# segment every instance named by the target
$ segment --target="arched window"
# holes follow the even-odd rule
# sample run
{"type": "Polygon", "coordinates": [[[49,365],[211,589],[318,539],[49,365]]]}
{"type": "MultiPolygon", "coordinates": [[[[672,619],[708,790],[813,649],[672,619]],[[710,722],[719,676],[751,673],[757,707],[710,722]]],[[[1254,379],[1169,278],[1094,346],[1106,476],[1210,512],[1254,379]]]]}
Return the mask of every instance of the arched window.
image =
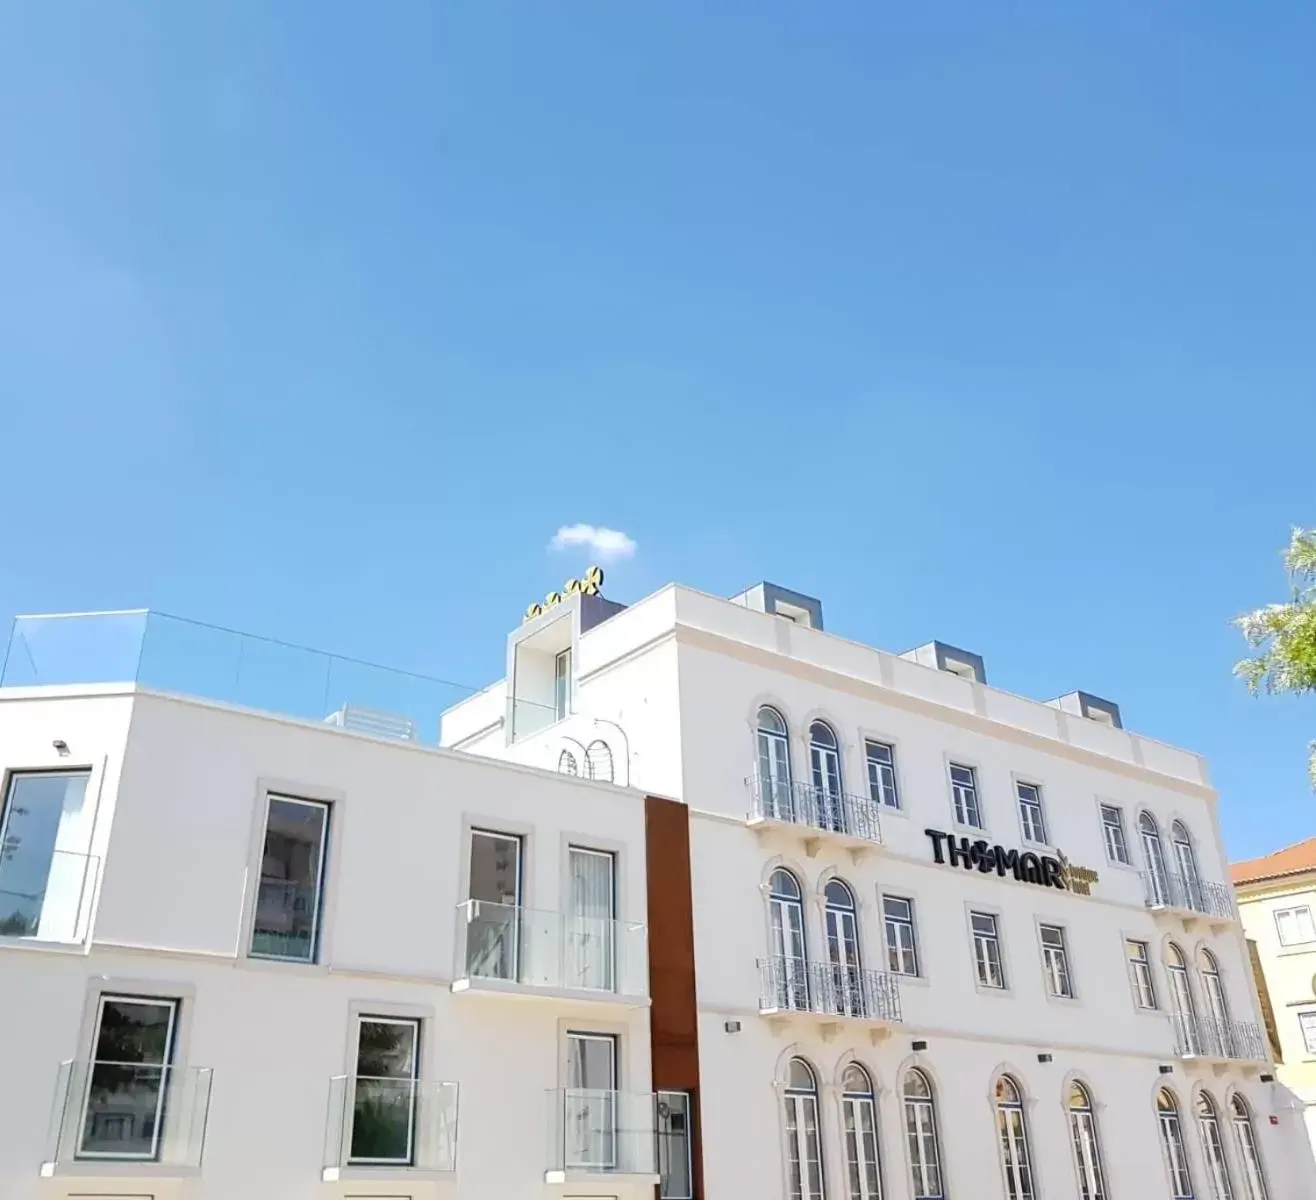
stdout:
{"type": "Polygon", "coordinates": [[[1034,1200],[1033,1179],[1022,1093],[1016,1081],[1008,1075],[998,1077],[995,1087],[998,1133],[1007,1200],[1034,1200]]]}
{"type": "Polygon", "coordinates": [[[1084,1085],[1076,1081],[1071,1084],[1068,1097],[1068,1108],[1071,1136],[1079,1185],[1079,1200],[1107,1200],[1094,1105],[1090,1094],[1084,1085]]]}
{"type": "Polygon", "coordinates": [[[1236,1094],[1232,1097],[1230,1106],[1232,1120],[1243,1170],[1246,1200],[1268,1200],[1268,1191],[1262,1162],[1249,1106],[1241,1095],[1236,1094]]]}
{"type": "Polygon", "coordinates": [[[823,1200],[823,1174],[816,1075],[808,1063],[800,1058],[793,1058],[789,1065],[784,1098],[784,1113],[787,1148],[788,1200],[823,1200]]]}
{"type": "Polygon", "coordinates": [[[1194,1003],[1185,956],[1177,944],[1170,942],[1166,948],[1166,967],[1170,985],[1171,1014],[1174,1025],[1179,1053],[1185,1055],[1198,1055],[1204,1053],[1204,1048],[1194,1003]]]}
{"type": "Polygon", "coordinates": [[[1170,898],[1169,881],[1163,846],[1155,819],[1150,813],[1144,812],[1139,816],[1139,831],[1146,863],[1144,878],[1146,900],[1149,905],[1161,907],[1168,905],[1170,898]]]}
{"type": "Polygon", "coordinates": [[[563,749],[559,755],[558,768],[559,773],[572,776],[579,776],[579,769],[576,757],[571,751],[563,749]]]}
{"type": "Polygon", "coordinates": [[[590,779],[613,782],[615,777],[612,751],[607,743],[601,739],[595,739],[586,748],[586,758],[587,774],[590,779]]]}
{"type": "Polygon", "coordinates": [[[1181,902],[1187,907],[1199,911],[1203,911],[1202,890],[1192,841],[1185,824],[1180,820],[1175,820],[1171,827],[1171,839],[1174,852],[1176,870],[1181,882],[1181,902]]]}
{"type": "Polygon", "coordinates": [[[1171,1183],[1171,1194],[1175,1200],[1193,1200],[1194,1195],[1191,1174],[1180,1122],[1178,1106],[1174,1094],[1168,1089],[1159,1089],[1156,1099],[1157,1115],[1163,1151],[1171,1183]]]}
{"type": "Polygon", "coordinates": [[[769,886],[770,957],[768,961],[769,978],[765,980],[765,999],[771,998],[776,1009],[788,1011],[807,1011],[809,1007],[806,945],[800,884],[789,871],[779,868],[772,873],[769,886]]]}
{"type": "Polygon", "coordinates": [[[768,818],[787,821],[793,820],[793,811],[788,732],[785,720],[776,709],[765,705],[759,709],[757,719],[758,788],[761,815],[768,818]]]}
{"type": "Polygon", "coordinates": [[[1221,1058],[1231,1058],[1235,1052],[1235,1038],[1218,962],[1209,949],[1203,948],[1198,953],[1198,968],[1207,1005],[1207,1021],[1206,1039],[1221,1058]]]}
{"type": "Polygon", "coordinates": [[[1215,1104],[1209,1094],[1204,1090],[1197,1094],[1196,1111],[1206,1167],[1212,1186],[1215,1200],[1233,1200],[1233,1192],[1215,1104]]]}
{"type": "Polygon", "coordinates": [[[842,1075],[842,1116],[849,1200],[881,1200],[875,1098],[871,1078],[861,1065],[851,1062],[842,1075]]]}
{"type": "Polygon", "coordinates": [[[809,730],[810,746],[811,790],[813,802],[816,806],[815,823],[821,828],[842,831],[846,828],[838,740],[833,730],[826,722],[819,720],[812,723],[809,730]]]}
{"type": "Polygon", "coordinates": [[[908,1152],[912,1177],[914,1200],[945,1200],[941,1177],[939,1140],[933,1092],[929,1081],[922,1071],[912,1068],[906,1072],[902,1085],[902,1091],[908,1152]]]}
{"type": "Polygon", "coordinates": [[[832,879],[825,887],[825,922],[828,952],[827,995],[827,1011],[846,1016],[865,1015],[855,901],[850,888],[839,879],[832,879]]]}

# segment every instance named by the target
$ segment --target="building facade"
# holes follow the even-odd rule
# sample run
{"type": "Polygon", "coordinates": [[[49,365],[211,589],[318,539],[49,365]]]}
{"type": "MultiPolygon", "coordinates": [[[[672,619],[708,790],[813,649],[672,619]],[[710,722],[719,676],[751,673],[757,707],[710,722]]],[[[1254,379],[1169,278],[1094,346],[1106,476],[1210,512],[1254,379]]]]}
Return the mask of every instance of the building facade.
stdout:
{"type": "Polygon", "coordinates": [[[1254,963],[1279,1051],[1278,1076],[1291,1094],[1291,1106],[1304,1114],[1310,1140],[1316,1145],[1316,837],[1262,857],[1232,864],[1231,873],[1245,934],[1255,949],[1254,963]]]}
{"type": "MultiPolygon", "coordinates": [[[[728,601],[673,584],[624,609],[579,585],[532,608],[508,641],[505,678],[445,713],[441,740],[456,748],[575,774],[604,774],[685,803],[693,921],[695,1055],[682,1082],[694,1095],[697,1196],[779,1196],[787,1200],[876,1200],[1203,1197],[1280,1200],[1316,1195],[1300,1119],[1276,1101],[1273,1069],[1227,873],[1214,792],[1200,757],[1124,730],[1118,706],[1082,692],[1041,704],[988,687],[982,657],[938,642],[895,656],[826,633],[817,599],[764,583],[728,601]]],[[[683,881],[652,860],[649,912],[679,903],[683,881]]]]}
{"type": "Polygon", "coordinates": [[[423,746],[389,732],[383,714],[339,714],[337,722],[301,721],[121,684],[0,688],[0,753],[4,806],[0,831],[0,1055],[6,1087],[0,1134],[0,1194],[7,1199],[193,1197],[199,1200],[603,1196],[632,1200],[653,1196],[660,1150],[679,1174],[680,1127],[662,1143],[656,1117],[682,1101],[656,1096],[651,1082],[644,796],[626,789],[423,746]]]}

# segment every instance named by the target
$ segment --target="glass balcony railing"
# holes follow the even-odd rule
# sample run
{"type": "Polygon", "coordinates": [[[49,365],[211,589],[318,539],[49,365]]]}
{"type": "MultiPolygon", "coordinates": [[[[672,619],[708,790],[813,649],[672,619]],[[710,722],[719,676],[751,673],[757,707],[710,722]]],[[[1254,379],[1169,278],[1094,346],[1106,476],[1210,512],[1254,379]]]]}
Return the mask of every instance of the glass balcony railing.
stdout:
{"type": "Polygon", "coordinates": [[[46,942],[79,944],[85,941],[89,931],[92,905],[99,871],[99,858],[84,854],[57,850],[28,853],[26,847],[10,845],[0,849],[0,937],[23,938],[46,942]]]}
{"type": "Polygon", "coordinates": [[[852,965],[812,962],[782,955],[758,960],[760,979],[760,1012],[767,1014],[800,1013],[886,1023],[902,1022],[903,1018],[899,976],[852,965]]]}
{"type": "Polygon", "coordinates": [[[43,1175],[53,1175],[70,1163],[88,1161],[139,1162],[194,1169],[200,1166],[208,1117],[212,1078],[211,1068],[100,1061],[66,1061],[59,1070],[43,1175]]]}
{"type": "MultiPolygon", "coordinates": [[[[124,612],[22,616],[14,619],[0,669],[0,688],[51,685],[128,684],[311,720],[375,736],[437,744],[440,714],[479,690],[410,671],[405,671],[161,613],[137,610],[124,612]]],[[[519,702],[525,722],[543,718],[528,702],[519,702]]]]}
{"type": "Polygon", "coordinates": [[[1266,1040],[1259,1026],[1254,1023],[1218,1019],[1175,1013],[1170,1016],[1175,1043],[1176,1054],[1182,1058],[1204,1058],[1223,1061],[1232,1060],[1255,1062],[1265,1062],[1269,1059],[1266,1040]]]}
{"type": "Polygon", "coordinates": [[[1235,906],[1230,888],[1222,884],[1180,874],[1158,871],[1141,871],[1140,875],[1143,883],[1145,905],[1152,909],[1171,909],[1183,912],[1200,914],[1217,920],[1226,921],[1235,918],[1235,906]]]}
{"type": "Polygon", "coordinates": [[[329,1112],[326,1134],[324,1179],[335,1180],[343,1170],[358,1167],[392,1167],[447,1172],[456,1170],[458,1125],[458,1087],[457,1083],[420,1081],[404,1078],[378,1078],[339,1076],[331,1078],[329,1112]]]}
{"type": "Polygon", "coordinates": [[[843,792],[800,781],[762,780],[755,776],[745,779],[746,786],[751,795],[750,821],[788,824],[876,844],[881,842],[879,806],[867,797],[843,792]]]}
{"type": "Polygon", "coordinates": [[[546,1176],[551,1179],[596,1175],[657,1176],[656,1097],[652,1094],[586,1089],[562,1089],[549,1092],[549,1161],[546,1176]]]}
{"type": "Polygon", "coordinates": [[[456,927],[455,990],[465,990],[478,981],[515,984],[532,989],[564,989],[635,996],[648,994],[647,933],[645,925],[603,918],[570,915],[470,899],[458,905],[456,927]]]}

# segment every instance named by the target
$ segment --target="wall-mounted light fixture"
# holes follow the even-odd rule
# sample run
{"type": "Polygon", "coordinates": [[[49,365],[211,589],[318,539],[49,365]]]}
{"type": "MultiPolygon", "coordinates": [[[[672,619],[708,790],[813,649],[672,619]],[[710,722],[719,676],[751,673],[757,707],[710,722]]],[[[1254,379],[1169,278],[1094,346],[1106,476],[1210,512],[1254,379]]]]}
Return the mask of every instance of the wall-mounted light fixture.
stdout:
{"type": "Polygon", "coordinates": [[[1039,1053],[1036,1060],[1040,1063],[1050,1063],[1053,1061],[1053,1057],[1051,1053],[1039,1053]]]}
{"type": "Polygon", "coordinates": [[[928,1044],[926,1040],[914,1040],[912,1043],[912,1047],[913,1051],[926,1051],[928,1044]]]}
{"type": "Polygon", "coordinates": [[[730,1034],[741,1032],[741,1022],[738,1020],[728,1020],[724,1022],[724,1031],[730,1034]]]}
{"type": "Polygon", "coordinates": [[[1259,1081],[1263,1083],[1269,1083],[1274,1082],[1274,1078],[1273,1074],[1266,1073],[1259,1076],[1259,1081]]]}
{"type": "Polygon", "coordinates": [[[1162,1075],[1168,1075],[1173,1073],[1173,1066],[1163,1064],[1158,1066],[1158,1073],[1162,1075]]]}
{"type": "Polygon", "coordinates": [[[53,747],[60,757],[68,757],[70,753],[68,744],[62,739],[55,739],[52,743],[53,747]]]}

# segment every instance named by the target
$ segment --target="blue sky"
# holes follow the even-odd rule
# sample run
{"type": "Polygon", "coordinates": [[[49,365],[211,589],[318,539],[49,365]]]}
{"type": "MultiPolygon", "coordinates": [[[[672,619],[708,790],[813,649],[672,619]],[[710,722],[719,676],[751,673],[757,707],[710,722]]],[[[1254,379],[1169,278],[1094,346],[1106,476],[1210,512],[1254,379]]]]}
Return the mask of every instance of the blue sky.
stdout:
{"type": "Polygon", "coordinates": [[[1292,523],[1316,524],[1316,299],[1316,80],[1310,69],[1316,12],[1309,4],[767,4],[745,0],[596,3],[38,4],[0,0],[0,496],[5,518],[0,613],[149,606],[478,684],[500,672],[504,637],[526,604],[583,567],[589,555],[547,549],[558,526],[584,521],[625,531],[639,549],[610,567],[608,594],[631,600],[672,579],[727,594],[763,577],[823,598],[829,629],[897,651],[935,636],[983,653],[994,684],[1040,698],[1081,687],[1121,702],[1129,726],[1210,755],[1231,851],[1246,856],[1316,832],[1303,765],[1316,699],[1251,701],[1229,671],[1242,648],[1229,617],[1284,593],[1278,554],[1292,523]]]}

